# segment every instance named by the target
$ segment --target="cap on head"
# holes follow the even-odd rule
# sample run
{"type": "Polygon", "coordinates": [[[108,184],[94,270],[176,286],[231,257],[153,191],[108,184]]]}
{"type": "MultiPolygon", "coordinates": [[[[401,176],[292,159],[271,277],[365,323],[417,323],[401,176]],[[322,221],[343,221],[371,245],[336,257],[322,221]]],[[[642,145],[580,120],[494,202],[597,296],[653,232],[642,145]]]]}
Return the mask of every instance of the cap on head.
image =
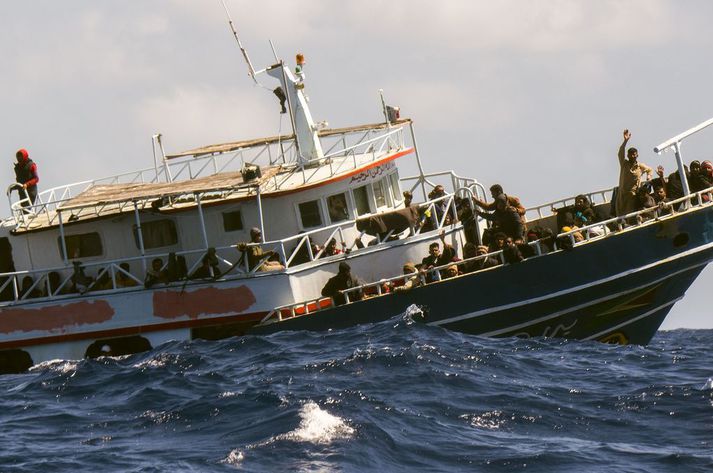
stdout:
{"type": "Polygon", "coordinates": [[[406,273],[413,273],[417,272],[416,266],[412,262],[408,262],[403,265],[403,272],[406,273]]]}
{"type": "Polygon", "coordinates": [[[339,273],[349,273],[351,269],[349,265],[345,262],[340,262],[338,267],[339,269],[339,273]]]}

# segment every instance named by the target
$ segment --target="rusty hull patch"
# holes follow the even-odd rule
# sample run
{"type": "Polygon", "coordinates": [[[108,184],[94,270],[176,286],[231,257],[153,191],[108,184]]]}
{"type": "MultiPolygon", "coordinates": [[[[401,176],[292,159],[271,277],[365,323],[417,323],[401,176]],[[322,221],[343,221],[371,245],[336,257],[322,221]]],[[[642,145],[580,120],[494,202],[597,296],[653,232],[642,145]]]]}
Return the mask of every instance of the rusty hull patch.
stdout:
{"type": "Polygon", "coordinates": [[[247,286],[239,286],[234,288],[220,289],[212,287],[183,292],[168,290],[153,292],[153,312],[156,317],[167,319],[174,319],[185,316],[195,319],[202,315],[213,315],[236,314],[244,311],[251,307],[256,301],[254,294],[247,286]]]}

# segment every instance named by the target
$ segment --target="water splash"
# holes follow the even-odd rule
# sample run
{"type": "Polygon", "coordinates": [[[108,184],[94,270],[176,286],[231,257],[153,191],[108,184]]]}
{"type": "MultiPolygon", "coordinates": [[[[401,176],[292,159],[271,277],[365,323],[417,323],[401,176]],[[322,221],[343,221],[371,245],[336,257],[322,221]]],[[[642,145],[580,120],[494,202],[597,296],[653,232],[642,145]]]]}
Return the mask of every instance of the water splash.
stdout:
{"type": "Polygon", "coordinates": [[[339,439],[350,438],[354,433],[354,429],[348,425],[340,418],[322,409],[314,401],[310,401],[303,405],[300,411],[301,421],[297,429],[281,436],[281,438],[301,442],[307,442],[319,444],[327,444],[339,439]]]}

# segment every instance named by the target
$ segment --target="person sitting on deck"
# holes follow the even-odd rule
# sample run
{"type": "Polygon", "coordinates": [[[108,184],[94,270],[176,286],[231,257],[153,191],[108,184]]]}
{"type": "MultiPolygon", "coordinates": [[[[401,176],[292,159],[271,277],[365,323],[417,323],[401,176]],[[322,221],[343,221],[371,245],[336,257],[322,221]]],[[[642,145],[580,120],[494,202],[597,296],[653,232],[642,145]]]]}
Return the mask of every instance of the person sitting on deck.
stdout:
{"type": "Polygon", "coordinates": [[[43,297],[42,291],[37,287],[31,290],[29,289],[34,285],[34,280],[32,276],[26,275],[22,280],[21,289],[19,294],[20,298],[25,297],[25,299],[43,297]]]}
{"type": "Polygon", "coordinates": [[[524,226],[520,215],[516,209],[508,204],[507,195],[501,194],[495,198],[495,209],[493,213],[485,213],[476,209],[476,213],[487,220],[494,222],[494,231],[503,232],[514,240],[523,237],[524,231],[524,226]]]}
{"type": "Polygon", "coordinates": [[[239,251],[243,252],[243,257],[247,256],[249,270],[252,271],[259,266],[257,270],[262,272],[280,270],[284,269],[284,266],[278,261],[272,261],[268,259],[277,256],[277,253],[273,251],[263,251],[259,244],[262,243],[262,234],[260,228],[254,227],[250,229],[251,243],[255,244],[250,246],[243,243],[239,244],[238,247],[239,251]]]}
{"type": "Polygon", "coordinates": [[[443,271],[443,279],[447,279],[455,277],[459,275],[460,275],[459,268],[458,270],[458,265],[454,264],[447,266],[443,271]]]}
{"type": "Polygon", "coordinates": [[[413,195],[411,191],[405,190],[402,194],[404,198],[403,201],[405,209],[406,208],[410,207],[412,204],[413,199],[413,195]]]}
{"type": "MultiPolygon", "coordinates": [[[[336,305],[342,305],[346,304],[346,298],[342,291],[365,284],[359,278],[351,274],[351,267],[344,261],[339,264],[338,274],[329,279],[321,291],[321,295],[325,297],[332,297],[336,305]]],[[[363,299],[364,295],[362,289],[348,293],[351,302],[363,299]]]]}
{"type": "Polygon", "coordinates": [[[654,185],[653,197],[655,202],[658,207],[657,216],[663,216],[672,214],[672,209],[670,205],[666,205],[670,200],[667,195],[665,186],[661,184],[654,185]]]}
{"type": "Polygon", "coordinates": [[[211,247],[206,252],[201,261],[201,265],[191,274],[190,279],[215,279],[220,276],[219,261],[217,257],[215,248],[211,247]]]}
{"type": "MultiPolygon", "coordinates": [[[[649,194],[648,190],[646,186],[641,186],[637,191],[637,205],[636,210],[653,209],[657,208],[657,204],[653,196],[649,194]]],[[[639,218],[641,222],[652,219],[656,216],[656,210],[651,210],[653,211],[639,214],[639,218]]]]}
{"type": "MultiPolygon", "coordinates": [[[[421,270],[427,271],[434,267],[442,266],[454,261],[457,256],[456,250],[445,241],[445,231],[442,230],[439,235],[441,241],[443,246],[443,251],[441,252],[438,242],[434,242],[429,245],[429,255],[423,258],[421,264],[421,270]]],[[[427,282],[432,282],[437,280],[434,271],[429,271],[426,278],[427,282]]]]}
{"type": "Polygon", "coordinates": [[[322,258],[326,257],[338,255],[343,253],[342,250],[337,247],[337,242],[335,238],[331,238],[325,247],[322,253],[322,258]]]}
{"type": "MultiPolygon", "coordinates": [[[[709,177],[707,169],[704,169],[699,161],[692,161],[690,164],[690,189],[692,193],[698,192],[709,188],[713,186],[713,180],[709,177]]],[[[708,197],[707,193],[702,195],[704,203],[708,201],[708,197]]]]}
{"type": "Polygon", "coordinates": [[[163,269],[163,263],[161,258],[154,258],[151,263],[151,268],[147,270],[144,286],[145,285],[146,288],[150,288],[156,284],[160,283],[167,284],[167,277],[166,273],[163,269]]]}
{"type": "Polygon", "coordinates": [[[115,281],[116,279],[116,287],[119,288],[134,287],[139,284],[132,278],[127,275],[128,272],[130,275],[130,265],[128,262],[124,262],[119,265],[120,270],[116,272],[115,281]]]}
{"type": "Polygon", "coordinates": [[[395,292],[403,292],[412,289],[421,285],[421,277],[418,270],[414,264],[410,262],[408,262],[403,265],[404,283],[399,286],[395,286],[391,285],[392,290],[395,292]]]}
{"type": "Polygon", "coordinates": [[[638,205],[636,193],[641,184],[641,176],[645,173],[649,179],[653,174],[653,170],[645,164],[638,161],[638,150],[632,147],[627,150],[625,159],[625,149],[627,144],[631,137],[630,131],[626,128],[623,132],[623,141],[618,152],[618,158],[620,166],[619,184],[616,197],[615,208],[617,216],[623,216],[635,211],[638,205]]]}
{"type": "Polygon", "coordinates": [[[72,287],[72,292],[77,292],[83,295],[89,289],[93,282],[93,277],[87,276],[84,272],[84,267],[82,266],[80,261],[74,261],[73,264],[74,268],[73,273],[71,277],[72,287]]]}
{"type": "Polygon", "coordinates": [[[493,199],[493,202],[489,203],[475,198],[475,204],[484,210],[491,211],[495,210],[497,206],[497,198],[501,195],[505,196],[508,205],[516,210],[520,217],[525,218],[526,210],[517,197],[505,194],[503,188],[500,184],[495,184],[490,187],[491,195],[493,199]]]}

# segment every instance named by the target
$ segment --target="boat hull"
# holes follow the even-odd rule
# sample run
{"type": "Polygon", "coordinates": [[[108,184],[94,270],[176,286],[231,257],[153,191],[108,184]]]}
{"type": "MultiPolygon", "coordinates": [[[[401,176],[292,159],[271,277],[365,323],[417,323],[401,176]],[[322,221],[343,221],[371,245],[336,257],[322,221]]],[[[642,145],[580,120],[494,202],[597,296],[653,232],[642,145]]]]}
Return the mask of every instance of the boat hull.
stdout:
{"type": "Polygon", "coordinates": [[[410,305],[418,305],[425,323],[467,333],[488,336],[541,336],[596,340],[620,343],[647,344],[654,335],[673,305],[678,301],[713,256],[713,209],[704,208],[620,232],[616,235],[579,245],[570,251],[562,251],[513,264],[430,284],[407,291],[376,297],[272,324],[255,327],[252,332],[261,333],[289,329],[319,330],[346,327],[361,323],[377,322],[404,313],[410,305]]]}

